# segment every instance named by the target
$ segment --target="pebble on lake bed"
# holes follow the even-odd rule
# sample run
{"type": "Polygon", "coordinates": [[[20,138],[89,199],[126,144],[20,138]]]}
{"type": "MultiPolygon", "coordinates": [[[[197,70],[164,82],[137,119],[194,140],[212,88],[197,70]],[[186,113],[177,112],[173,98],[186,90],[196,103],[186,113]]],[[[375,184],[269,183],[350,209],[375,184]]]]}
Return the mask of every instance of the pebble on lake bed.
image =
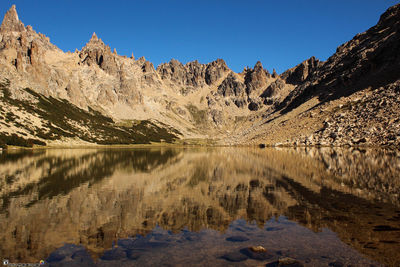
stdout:
{"type": "Polygon", "coordinates": [[[266,252],[266,249],[264,247],[260,246],[253,246],[248,248],[250,249],[250,250],[254,252],[260,253],[262,252],[266,252]]]}
{"type": "Polygon", "coordinates": [[[283,257],[285,258],[280,258],[278,261],[280,266],[282,265],[299,266],[305,266],[302,263],[295,259],[287,257],[283,257]]]}

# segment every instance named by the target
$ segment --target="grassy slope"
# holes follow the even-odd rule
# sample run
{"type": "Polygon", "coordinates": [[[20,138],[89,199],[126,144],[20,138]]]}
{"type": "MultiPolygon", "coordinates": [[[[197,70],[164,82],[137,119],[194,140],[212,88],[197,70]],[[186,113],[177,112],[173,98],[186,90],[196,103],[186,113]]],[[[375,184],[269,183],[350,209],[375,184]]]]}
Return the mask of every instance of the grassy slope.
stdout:
{"type": "Polygon", "coordinates": [[[16,107],[19,111],[32,114],[42,119],[46,123],[41,127],[33,126],[28,123],[22,123],[18,116],[6,110],[0,106],[0,120],[4,120],[3,125],[13,125],[28,132],[36,138],[26,138],[18,134],[12,134],[0,133],[0,146],[8,145],[31,146],[34,144],[44,145],[46,140],[59,140],[63,138],[77,138],[91,143],[104,144],[148,144],[152,142],[159,142],[164,141],[170,143],[179,137],[180,133],[176,130],[162,123],[146,120],[137,122],[131,126],[116,125],[112,119],[103,115],[97,111],[89,108],[89,111],[84,110],[70,103],[66,100],[57,99],[52,97],[46,97],[33,91],[28,88],[23,89],[37,101],[37,103],[12,98],[9,89],[9,82],[0,83],[0,100],[3,105],[16,107]]]}

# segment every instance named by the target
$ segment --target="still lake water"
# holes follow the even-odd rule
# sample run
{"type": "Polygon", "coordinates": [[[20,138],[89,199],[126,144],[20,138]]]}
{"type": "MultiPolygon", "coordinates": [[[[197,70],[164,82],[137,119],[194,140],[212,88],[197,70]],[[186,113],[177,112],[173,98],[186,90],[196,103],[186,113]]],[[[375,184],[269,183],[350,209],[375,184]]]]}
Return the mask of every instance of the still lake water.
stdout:
{"type": "Polygon", "coordinates": [[[389,150],[357,149],[304,149],[212,148],[153,148],[149,149],[55,149],[0,153],[0,260],[6,259],[14,263],[46,261],[47,266],[265,266],[277,266],[276,260],[286,257],[294,258],[306,266],[400,266],[400,152],[389,150]],[[268,250],[264,253],[256,253],[249,250],[250,246],[262,246],[268,250]]]}

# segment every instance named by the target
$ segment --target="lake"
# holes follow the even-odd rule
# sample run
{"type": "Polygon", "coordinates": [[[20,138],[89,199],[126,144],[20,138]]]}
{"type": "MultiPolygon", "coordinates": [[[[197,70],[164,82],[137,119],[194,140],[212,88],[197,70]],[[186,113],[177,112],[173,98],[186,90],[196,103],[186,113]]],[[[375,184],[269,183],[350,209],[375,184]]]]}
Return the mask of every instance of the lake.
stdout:
{"type": "Polygon", "coordinates": [[[279,149],[239,148],[172,148],[114,149],[52,149],[0,152],[0,260],[7,259],[12,263],[37,263],[41,260],[52,266],[278,266],[279,261],[293,262],[292,266],[400,266],[400,152],[385,149],[341,148],[283,148],[279,149]],[[261,245],[266,251],[256,252],[249,248],[261,245]]]}

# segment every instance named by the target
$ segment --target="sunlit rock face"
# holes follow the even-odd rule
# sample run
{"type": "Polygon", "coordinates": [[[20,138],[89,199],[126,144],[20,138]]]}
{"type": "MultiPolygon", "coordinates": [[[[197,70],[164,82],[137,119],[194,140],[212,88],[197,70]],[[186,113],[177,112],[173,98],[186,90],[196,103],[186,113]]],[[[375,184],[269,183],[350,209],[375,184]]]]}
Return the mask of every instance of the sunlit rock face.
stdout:
{"type": "MultiPolygon", "coordinates": [[[[267,220],[284,215],[315,231],[328,228],[336,232],[342,240],[363,253],[381,262],[387,263],[396,261],[392,256],[397,247],[398,238],[389,231],[379,231],[382,225],[390,230],[398,228],[396,221],[399,189],[398,180],[392,176],[375,176],[375,171],[387,165],[398,166],[397,152],[386,151],[310,150],[207,149],[144,149],[140,150],[48,150],[0,155],[1,201],[0,225],[3,230],[1,234],[1,254],[13,259],[35,260],[46,257],[55,249],[66,243],[82,244],[97,258],[117,240],[138,234],[145,235],[151,232],[157,225],[176,234],[184,229],[195,231],[203,229],[212,229],[225,232],[232,221],[239,219],[257,223],[261,228],[267,220]]],[[[398,168],[392,168],[391,175],[398,175],[398,168]]]]}
{"type": "MultiPolygon", "coordinates": [[[[222,58],[203,65],[195,60],[184,65],[176,60],[160,65],[156,70],[151,62],[142,57],[137,59],[120,55],[94,33],[84,47],[74,52],[63,52],[50,42],[49,38],[42,34],[34,31],[31,26],[26,26],[19,20],[15,5],[6,13],[0,31],[0,83],[8,83],[7,88],[13,98],[27,101],[31,104],[35,104],[24,91],[26,87],[45,96],[65,100],[85,110],[95,110],[115,120],[133,120],[154,119],[180,129],[185,136],[203,136],[206,132],[213,133],[215,112],[208,111],[206,97],[213,98],[213,91],[231,71],[222,58]],[[193,106],[203,113],[202,120],[203,124],[211,124],[206,127],[193,131],[198,125],[197,115],[190,112],[189,106],[193,106]]],[[[225,100],[213,99],[219,103],[218,113],[233,116],[231,109],[235,110],[234,105],[227,110],[223,110],[225,100]]],[[[4,124],[5,132],[13,132],[12,126],[4,124]]],[[[219,120],[217,124],[222,125],[228,124],[229,120],[219,120]]],[[[36,114],[31,114],[35,117],[41,117],[36,114]]]]}
{"type": "MultiPolygon", "coordinates": [[[[207,64],[201,64],[196,60],[188,63],[184,65],[177,60],[173,59],[168,63],[164,63],[157,67],[157,71],[162,79],[163,79],[184,87],[186,86],[193,87],[193,90],[195,90],[206,85],[212,85],[224,76],[230,70],[227,66],[224,60],[218,59],[214,61],[207,64]]],[[[190,92],[189,90],[186,94],[190,92]]]]}
{"type": "MultiPolygon", "coordinates": [[[[31,89],[41,97],[53,97],[88,111],[93,110],[118,122],[142,120],[156,120],[178,130],[184,138],[211,138],[222,144],[254,144],[259,143],[295,145],[357,145],[361,144],[398,146],[400,141],[398,116],[400,112],[398,94],[400,86],[398,69],[400,62],[398,54],[400,5],[394,5],[383,14],[376,25],[338,47],[336,53],[323,63],[313,56],[279,75],[275,70],[270,74],[266,69],[268,62],[256,62],[253,68],[247,67],[240,73],[233,72],[221,58],[208,63],[194,61],[184,64],[174,59],[157,67],[143,57],[137,58],[120,55],[94,33],[83,48],[76,48],[75,52],[64,52],[51,43],[48,37],[23,24],[19,18],[14,5],[6,12],[0,30],[0,96],[9,93],[11,98],[25,101],[24,105],[39,105],[25,89],[31,89]]],[[[42,142],[52,142],[50,138],[21,127],[21,122],[29,116],[35,127],[45,132],[53,130],[42,121],[41,115],[28,109],[23,110],[27,115],[20,116],[14,109],[22,108],[15,103],[6,104],[0,102],[0,116],[6,117],[6,109],[18,114],[19,120],[1,124],[0,134],[15,134],[22,138],[37,138],[42,142]]],[[[80,135],[73,135],[58,142],[63,143],[85,141],[80,135]]],[[[78,122],[79,127],[84,128],[86,123],[78,122]]]]}

